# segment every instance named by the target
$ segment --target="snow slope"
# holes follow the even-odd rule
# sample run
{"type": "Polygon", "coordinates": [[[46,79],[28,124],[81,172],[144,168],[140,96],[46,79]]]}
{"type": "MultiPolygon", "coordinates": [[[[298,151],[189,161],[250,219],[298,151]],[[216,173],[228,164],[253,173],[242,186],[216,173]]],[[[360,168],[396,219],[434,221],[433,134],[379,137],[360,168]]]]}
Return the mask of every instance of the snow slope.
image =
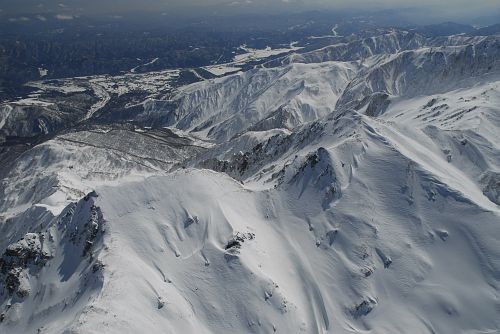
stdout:
{"type": "Polygon", "coordinates": [[[486,40],[475,44],[463,46],[452,46],[436,48],[422,48],[374,58],[372,64],[361,71],[345,90],[337,106],[351,105],[376,92],[382,92],[392,95],[410,97],[435,93],[447,92],[457,88],[472,86],[477,83],[485,82],[497,78],[500,71],[500,61],[498,57],[499,39],[494,40],[486,40]]]}
{"type": "MultiPolygon", "coordinates": [[[[182,88],[170,103],[176,105],[175,109],[169,109],[164,125],[175,127],[218,142],[225,141],[270,117],[277,116],[280,127],[291,127],[320,118],[332,112],[337,100],[357,68],[357,64],[338,62],[332,62],[321,64],[295,64],[279,68],[260,68],[210,81],[204,81],[182,88]]],[[[158,109],[157,104],[147,102],[143,117],[150,117],[158,109]]]]}

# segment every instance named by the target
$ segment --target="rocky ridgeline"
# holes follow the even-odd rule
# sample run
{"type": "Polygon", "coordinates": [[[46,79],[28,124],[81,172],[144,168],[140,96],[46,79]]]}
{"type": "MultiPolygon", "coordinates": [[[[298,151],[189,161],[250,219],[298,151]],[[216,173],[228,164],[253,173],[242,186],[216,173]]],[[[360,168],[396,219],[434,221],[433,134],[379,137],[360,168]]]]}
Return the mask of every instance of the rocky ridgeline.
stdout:
{"type": "Polygon", "coordinates": [[[91,264],[90,268],[94,274],[101,269],[102,265],[95,257],[96,246],[104,232],[104,221],[99,207],[93,202],[97,194],[93,191],[77,203],[72,203],[67,206],[60,216],[53,219],[48,225],[44,231],[28,233],[18,241],[11,244],[5,249],[0,258],[0,305],[4,304],[6,308],[0,316],[0,323],[8,317],[8,310],[16,303],[21,303],[29,297],[37,286],[36,282],[43,274],[44,267],[48,266],[53,260],[59,275],[69,277],[75,273],[79,263],[86,261],[91,264]]]}
{"type": "Polygon", "coordinates": [[[45,246],[45,242],[48,237],[47,233],[28,233],[19,241],[8,246],[0,259],[0,282],[9,295],[16,294],[20,299],[25,297],[30,293],[29,276],[37,273],[51,257],[50,251],[45,246]]]}

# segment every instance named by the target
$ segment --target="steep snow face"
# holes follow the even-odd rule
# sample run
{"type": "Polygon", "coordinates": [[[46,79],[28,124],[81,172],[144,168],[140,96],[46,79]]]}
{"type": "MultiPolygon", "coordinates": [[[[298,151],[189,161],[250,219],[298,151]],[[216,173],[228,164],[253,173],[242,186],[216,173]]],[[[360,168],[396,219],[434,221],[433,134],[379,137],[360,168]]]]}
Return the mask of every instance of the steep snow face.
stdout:
{"type": "Polygon", "coordinates": [[[487,82],[482,84],[478,81],[473,87],[459,89],[442,94],[415,97],[410,99],[398,98],[393,99],[386,111],[378,120],[416,139],[428,147],[433,147],[438,156],[445,159],[450,167],[454,167],[458,169],[477,185],[492,202],[498,204],[498,198],[496,194],[498,187],[498,172],[500,164],[499,138],[497,133],[500,126],[498,103],[500,103],[500,82],[496,81],[487,82]]]}
{"type": "Polygon", "coordinates": [[[497,37],[493,37],[458,35],[452,36],[428,38],[414,32],[402,30],[392,29],[388,31],[381,31],[378,33],[370,33],[353,36],[346,38],[344,42],[332,45],[316,50],[300,54],[295,53],[283,58],[268,62],[265,66],[276,66],[293,63],[320,63],[330,61],[353,61],[362,60],[376,55],[389,54],[393,54],[404,51],[426,47],[433,47],[467,45],[475,44],[487,39],[493,40],[497,37]]]}
{"type": "Polygon", "coordinates": [[[498,73],[498,38],[452,36],[430,39],[408,31],[393,30],[387,33],[353,40],[303,54],[284,57],[279,63],[269,63],[265,66],[288,64],[283,66],[256,69],[213,80],[200,82],[180,89],[172,100],[149,100],[144,103],[144,111],[136,118],[143,121],[175,127],[201,137],[220,143],[248,131],[264,131],[281,128],[290,130],[304,123],[316,120],[332,112],[336,108],[361,107],[358,103],[366,103],[366,99],[376,99],[372,103],[373,112],[377,114],[384,111],[387,102],[371,95],[380,92],[391,95],[416,95],[447,91],[453,88],[465,87],[482,75],[498,73]]]}
{"type": "Polygon", "coordinates": [[[64,332],[82,314],[87,312],[88,302],[100,292],[103,283],[102,264],[96,257],[102,249],[102,237],[104,230],[104,222],[100,208],[95,205],[94,198],[95,194],[90,194],[78,202],[70,204],[57,218],[44,215],[31,227],[33,231],[20,236],[18,241],[7,246],[0,258],[0,280],[2,289],[0,291],[0,306],[2,310],[0,317],[2,331],[8,333],[30,333],[48,331],[54,333],[64,332]]]}
{"type": "MultiPolygon", "coordinates": [[[[359,133],[351,136],[340,146],[315,150],[289,167],[275,189],[257,190],[251,185],[246,187],[223,175],[211,171],[185,170],[139,182],[128,182],[118,186],[97,187],[97,203],[106,222],[105,251],[97,256],[103,267],[103,285],[100,294],[92,296],[85,310],[69,328],[73,331],[85,333],[119,333],[178,331],[202,333],[239,332],[265,333],[276,330],[280,332],[337,333],[383,329],[385,333],[399,333],[403,328],[411,332],[464,332],[476,329],[493,330],[498,327],[498,277],[500,270],[498,240],[499,208],[486,202],[481,194],[447,181],[441,174],[449,169],[444,160],[429,172],[417,147],[409,151],[400,148],[395,136],[368,124],[372,121],[362,118],[359,133]],[[352,153],[359,141],[363,148],[355,157],[352,153]]],[[[6,326],[16,333],[16,322],[7,322],[6,326]]],[[[326,134],[322,142],[330,142],[331,136],[326,134]]],[[[458,176],[453,169],[450,178],[458,176]]]]}
{"type": "Polygon", "coordinates": [[[177,136],[170,131],[145,129],[138,131],[123,129],[102,129],[98,131],[79,131],[60,136],[23,153],[2,181],[0,189],[0,234],[0,332],[19,333],[44,331],[60,334],[79,322],[78,318],[93,310],[88,301],[98,295],[103,285],[103,265],[96,256],[102,249],[102,237],[105,230],[101,209],[95,203],[96,195],[92,190],[105,184],[119,184],[127,180],[140,180],[152,175],[160,175],[176,163],[203,149],[193,144],[190,139],[177,136]],[[60,318],[61,311],[65,315],[64,319],[60,318]]]}
{"type": "Polygon", "coordinates": [[[446,155],[419,132],[408,132],[379,119],[361,115],[345,115],[310,125],[307,136],[280,133],[266,139],[281,144],[257,149],[253,153],[275,149],[274,167],[247,157],[249,171],[254,164],[263,167],[243,184],[214,172],[190,169],[142,182],[98,189],[100,205],[109,225],[109,252],[102,260],[111,275],[102,295],[116,298],[95,298],[95,307],[106,309],[117,316],[110,320],[98,312],[86,315],[81,331],[133,332],[143,329],[153,332],[166,328],[176,331],[216,333],[233,331],[259,333],[274,331],[319,333],[365,331],[390,333],[411,332],[445,332],[494,331],[499,325],[499,236],[500,209],[458,165],[450,164],[446,155]],[[109,328],[99,324],[105,320],[109,328]]]}
{"type": "Polygon", "coordinates": [[[105,182],[119,182],[124,178],[143,178],[144,176],[161,174],[188,157],[205,149],[196,145],[188,138],[180,137],[166,130],[151,130],[133,131],[125,129],[104,129],[100,131],[81,131],[59,136],[28,151],[15,161],[12,167],[0,184],[0,221],[4,222],[34,205],[42,206],[57,214],[71,201],[76,201],[98,184],[105,182]]]}
{"type": "Polygon", "coordinates": [[[275,128],[292,128],[300,124],[318,119],[332,112],[339,96],[355,72],[357,65],[350,63],[333,62],[313,65],[296,64],[281,68],[265,69],[258,69],[210,81],[205,81],[191,85],[182,89],[174,100],[177,107],[174,114],[168,119],[167,124],[219,142],[227,140],[253,126],[259,130],[267,130],[275,128]]]}
{"type": "Polygon", "coordinates": [[[368,67],[360,72],[347,88],[338,103],[337,107],[354,106],[372,93],[381,92],[391,95],[409,97],[447,92],[454,89],[471,86],[478,82],[488,82],[492,77],[497,79],[500,75],[500,63],[498,55],[499,39],[486,40],[476,44],[464,46],[433,48],[426,48],[408,51],[376,58],[372,60],[376,63],[368,67]]]}
{"type": "Polygon", "coordinates": [[[292,54],[280,62],[285,63],[320,63],[328,61],[354,61],[370,57],[374,55],[396,53],[400,51],[418,48],[423,46],[427,43],[427,39],[419,34],[398,30],[393,30],[388,32],[364,38],[356,38],[353,40],[333,45],[317,50],[302,54],[292,54]]]}
{"type": "MultiPolygon", "coordinates": [[[[0,105],[0,137],[11,136],[32,137],[32,136],[48,134],[62,127],[65,121],[69,118],[67,114],[57,106],[52,103],[42,101],[34,99],[32,103],[28,98],[23,101],[18,105],[14,104],[8,104],[0,105]]],[[[80,112],[76,110],[73,118],[80,112]]]]}

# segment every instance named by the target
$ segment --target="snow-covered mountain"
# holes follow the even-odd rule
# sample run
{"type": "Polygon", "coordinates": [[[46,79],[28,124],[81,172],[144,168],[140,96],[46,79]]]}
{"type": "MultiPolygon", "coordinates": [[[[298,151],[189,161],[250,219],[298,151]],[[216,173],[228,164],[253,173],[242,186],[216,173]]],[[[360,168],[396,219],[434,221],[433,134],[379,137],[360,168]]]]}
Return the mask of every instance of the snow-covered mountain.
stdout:
{"type": "MultiPolygon", "coordinates": [[[[382,30],[348,37],[346,41],[328,47],[280,58],[248,71],[182,86],[167,94],[157,94],[129,107],[138,111],[129,122],[103,125],[74,119],[82,125],[5,156],[14,158],[1,164],[0,213],[0,333],[486,333],[500,332],[500,36],[458,36],[427,38],[410,31],[382,30]]],[[[5,120],[12,119],[13,108],[5,106],[1,114],[5,120]]],[[[0,128],[6,136],[13,127],[2,121],[0,128]]]]}
{"type": "Polygon", "coordinates": [[[272,68],[260,68],[217,79],[201,82],[184,87],[169,101],[157,100],[148,101],[140,118],[149,121],[151,125],[159,120],[163,126],[173,126],[184,131],[188,131],[198,136],[219,142],[225,141],[252,128],[263,130],[273,127],[291,129],[301,124],[324,117],[332,112],[339,97],[358,69],[358,64],[345,62],[327,62],[319,64],[292,64],[287,66],[272,68]]]}

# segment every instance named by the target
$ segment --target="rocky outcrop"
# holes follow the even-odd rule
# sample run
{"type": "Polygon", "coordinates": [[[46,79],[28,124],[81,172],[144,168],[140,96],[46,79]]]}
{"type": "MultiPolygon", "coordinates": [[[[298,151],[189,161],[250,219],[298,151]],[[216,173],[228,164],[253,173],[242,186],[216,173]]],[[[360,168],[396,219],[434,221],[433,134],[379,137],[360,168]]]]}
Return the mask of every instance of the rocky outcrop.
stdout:
{"type": "Polygon", "coordinates": [[[46,247],[44,247],[47,235],[43,233],[28,233],[20,240],[8,246],[0,259],[0,283],[10,296],[15,294],[20,298],[24,298],[30,293],[29,276],[34,275],[40,270],[51,257],[50,253],[46,247]]]}

